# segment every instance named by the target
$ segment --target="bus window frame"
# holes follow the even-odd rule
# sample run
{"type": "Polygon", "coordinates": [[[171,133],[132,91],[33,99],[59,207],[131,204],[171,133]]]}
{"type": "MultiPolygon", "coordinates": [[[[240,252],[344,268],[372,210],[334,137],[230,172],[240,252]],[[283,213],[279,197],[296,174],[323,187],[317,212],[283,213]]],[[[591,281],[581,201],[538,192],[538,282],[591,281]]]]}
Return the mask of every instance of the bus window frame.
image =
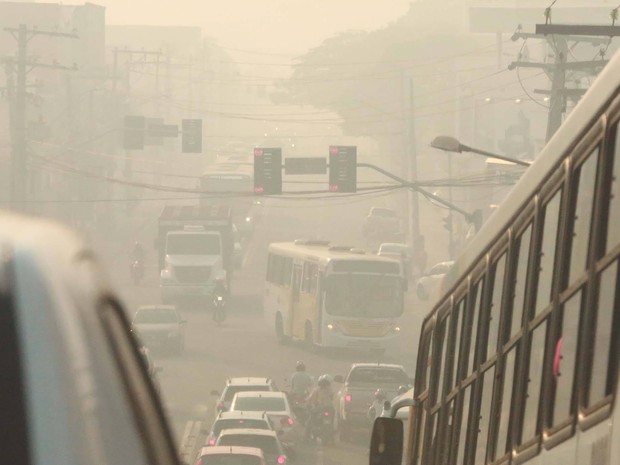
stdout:
{"type": "Polygon", "coordinates": [[[544,450],[550,450],[575,435],[579,408],[577,401],[581,396],[580,392],[583,388],[580,381],[585,381],[582,374],[583,368],[580,362],[583,358],[584,351],[584,329],[581,324],[587,312],[585,308],[591,292],[592,284],[591,268],[594,246],[592,241],[597,219],[593,213],[591,219],[588,249],[586,253],[586,262],[582,275],[573,282],[569,284],[573,228],[574,220],[573,215],[576,205],[580,179],[576,174],[590,158],[598,148],[597,172],[595,176],[596,185],[594,192],[593,206],[600,202],[599,189],[601,162],[604,152],[603,142],[606,130],[606,119],[603,115],[594,122],[564,160],[565,174],[563,202],[560,207],[560,224],[552,289],[551,313],[548,330],[543,379],[542,432],[544,450]],[[565,419],[553,424],[553,413],[555,406],[554,374],[552,370],[556,349],[557,341],[560,336],[564,307],[577,293],[581,293],[578,317],[580,322],[577,338],[576,356],[572,384],[571,399],[569,407],[570,413],[565,419]]]}
{"type": "MultiPolygon", "coordinates": [[[[607,245],[608,222],[609,215],[600,208],[595,208],[591,222],[596,225],[591,233],[592,246],[589,251],[589,291],[586,297],[584,317],[585,321],[584,336],[585,349],[581,351],[578,363],[585,367],[593,368],[594,350],[593,342],[597,334],[597,326],[599,306],[599,298],[602,274],[610,267],[616,266],[616,280],[615,309],[620,301],[620,293],[617,288],[620,281],[620,243],[608,250],[607,245]]],[[[608,354],[607,367],[607,383],[611,384],[610,393],[590,404],[590,370],[581,370],[579,381],[580,388],[578,394],[577,410],[579,412],[577,424],[580,431],[584,431],[609,418],[612,413],[618,382],[618,365],[620,346],[620,330],[614,327],[610,335],[611,341],[608,354]]],[[[620,161],[620,156],[616,156],[616,151],[620,151],[616,146],[618,131],[620,131],[620,96],[616,96],[608,110],[604,137],[601,144],[595,201],[596,205],[606,204],[610,201],[614,161],[620,161]]],[[[620,310],[615,310],[616,314],[612,315],[612,323],[617,320],[620,310]]]]}

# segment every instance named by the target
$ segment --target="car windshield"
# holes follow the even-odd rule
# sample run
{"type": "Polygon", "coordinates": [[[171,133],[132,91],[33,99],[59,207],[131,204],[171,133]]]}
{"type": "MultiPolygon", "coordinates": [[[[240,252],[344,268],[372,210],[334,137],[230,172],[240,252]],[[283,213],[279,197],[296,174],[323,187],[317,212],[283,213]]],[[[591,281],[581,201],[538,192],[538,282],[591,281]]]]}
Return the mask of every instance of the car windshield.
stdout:
{"type": "Polygon", "coordinates": [[[194,255],[199,254],[212,255],[220,253],[220,239],[219,235],[213,234],[175,234],[167,236],[166,253],[176,255],[194,255]]]}
{"type": "Polygon", "coordinates": [[[265,419],[220,419],[214,423],[212,431],[215,436],[218,436],[221,431],[225,429],[237,429],[242,428],[263,429],[267,430],[272,429],[265,419]]]}
{"type": "Polygon", "coordinates": [[[279,453],[276,440],[273,436],[266,436],[250,434],[230,434],[222,437],[218,440],[217,445],[241,446],[254,447],[261,449],[265,455],[274,455],[279,453]]]}
{"type": "Polygon", "coordinates": [[[403,311],[403,289],[401,279],[396,276],[369,274],[333,274],[330,278],[329,288],[326,293],[326,309],[329,314],[337,316],[368,318],[387,318],[400,316],[403,311]]]}
{"type": "Polygon", "coordinates": [[[270,387],[267,385],[247,385],[245,386],[228,386],[225,391],[224,396],[224,401],[231,402],[235,394],[239,392],[258,391],[269,391],[270,387]]]}
{"type": "Polygon", "coordinates": [[[286,403],[282,397],[237,397],[234,403],[233,410],[238,411],[266,411],[273,412],[286,411],[286,403]]]}
{"type": "Polygon", "coordinates": [[[384,367],[356,367],[350,374],[347,381],[355,383],[369,383],[378,385],[382,384],[409,385],[409,380],[405,372],[400,369],[384,367]]]}
{"type": "Polygon", "coordinates": [[[231,454],[210,454],[201,457],[201,464],[204,465],[260,465],[261,461],[259,457],[252,455],[229,453],[231,454]]]}
{"type": "Polygon", "coordinates": [[[169,309],[159,308],[153,308],[151,309],[143,309],[138,311],[135,317],[134,323],[155,324],[166,324],[179,322],[176,314],[173,310],[169,309]]]}

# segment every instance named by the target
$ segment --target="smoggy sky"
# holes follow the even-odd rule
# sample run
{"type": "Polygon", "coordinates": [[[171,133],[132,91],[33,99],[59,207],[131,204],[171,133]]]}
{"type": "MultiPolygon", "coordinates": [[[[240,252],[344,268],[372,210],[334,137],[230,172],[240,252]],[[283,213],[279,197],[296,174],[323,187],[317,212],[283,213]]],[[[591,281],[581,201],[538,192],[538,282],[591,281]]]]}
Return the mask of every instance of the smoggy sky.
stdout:
{"type": "Polygon", "coordinates": [[[380,28],[401,16],[407,11],[410,0],[157,0],[100,0],[93,3],[106,6],[107,24],[136,24],[200,26],[205,36],[215,38],[220,45],[262,52],[279,53],[299,53],[319,44],[322,40],[342,31],[354,29],[369,30],[380,28]]]}

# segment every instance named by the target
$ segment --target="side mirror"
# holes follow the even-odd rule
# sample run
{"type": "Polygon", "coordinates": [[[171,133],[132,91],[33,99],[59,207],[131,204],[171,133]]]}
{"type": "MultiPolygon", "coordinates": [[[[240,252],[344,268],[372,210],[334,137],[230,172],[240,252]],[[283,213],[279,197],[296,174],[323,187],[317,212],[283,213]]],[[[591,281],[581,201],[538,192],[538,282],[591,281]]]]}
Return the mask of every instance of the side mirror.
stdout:
{"type": "Polygon", "coordinates": [[[345,382],[344,381],[342,376],[341,375],[337,375],[333,377],[334,381],[334,382],[341,383],[345,382]]]}
{"type": "Polygon", "coordinates": [[[369,457],[369,465],[401,465],[403,449],[403,423],[399,419],[379,417],[374,421],[371,439],[369,457]]]}
{"type": "Polygon", "coordinates": [[[218,396],[219,398],[220,394],[217,390],[212,390],[210,393],[210,395],[217,396],[218,396]]]}

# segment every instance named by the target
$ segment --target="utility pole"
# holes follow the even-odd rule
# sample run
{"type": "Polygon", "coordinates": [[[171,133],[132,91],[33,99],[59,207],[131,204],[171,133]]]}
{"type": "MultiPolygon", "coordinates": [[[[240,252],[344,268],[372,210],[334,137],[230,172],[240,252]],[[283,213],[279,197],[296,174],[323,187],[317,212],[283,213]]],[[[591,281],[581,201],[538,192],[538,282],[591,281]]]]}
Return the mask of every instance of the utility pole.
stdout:
{"type": "Polygon", "coordinates": [[[17,52],[14,59],[7,59],[7,75],[12,83],[13,70],[16,70],[16,83],[14,100],[12,100],[10,120],[11,126],[11,161],[10,196],[12,208],[18,209],[19,204],[27,199],[29,181],[27,173],[27,129],[26,124],[27,112],[26,105],[28,68],[42,67],[63,70],[75,70],[72,68],[53,64],[51,65],[28,61],[27,48],[29,41],[34,37],[39,35],[57,37],[77,38],[76,34],[63,33],[33,29],[29,29],[24,23],[17,28],[5,28],[14,38],[17,42],[17,52]]]}
{"type": "Polygon", "coordinates": [[[575,62],[567,62],[567,56],[569,51],[568,40],[575,43],[584,42],[589,43],[595,46],[601,45],[615,37],[620,36],[620,26],[607,26],[571,25],[553,24],[537,24],[535,33],[523,33],[519,31],[512,35],[512,40],[535,38],[545,38],[554,50],[555,60],[553,64],[537,63],[522,61],[520,57],[509,65],[507,69],[512,70],[518,67],[525,68],[535,68],[544,70],[551,79],[551,91],[535,90],[535,93],[546,94],[550,96],[550,103],[546,135],[546,142],[550,139],[560,126],[562,122],[562,117],[566,110],[566,102],[569,97],[578,99],[583,93],[583,89],[574,89],[566,88],[566,70],[577,70],[586,71],[593,74],[605,66],[608,61],[602,56],[599,60],[575,62]]]}
{"type": "MultiPolygon", "coordinates": [[[[407,130],[408,134],[408,143],[409,177],[415,182],[417,179],[417,151],[416,142],[415,119],[415,105],[414,82],[411,76],[408,79],[408,95],[409,105],[407,130]]],[[[417,250],[420,247],[424,247],[420,239],[420,221],[419,202],[418,191],[410,191],[411,207],[410,213],[411,223],[412,247],[417,250]]],[[[423,250],[418,251],[423,253],[423,250]]]]}

